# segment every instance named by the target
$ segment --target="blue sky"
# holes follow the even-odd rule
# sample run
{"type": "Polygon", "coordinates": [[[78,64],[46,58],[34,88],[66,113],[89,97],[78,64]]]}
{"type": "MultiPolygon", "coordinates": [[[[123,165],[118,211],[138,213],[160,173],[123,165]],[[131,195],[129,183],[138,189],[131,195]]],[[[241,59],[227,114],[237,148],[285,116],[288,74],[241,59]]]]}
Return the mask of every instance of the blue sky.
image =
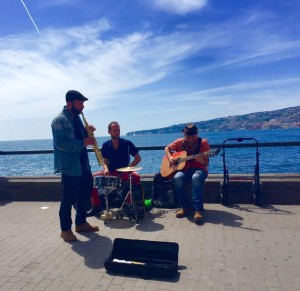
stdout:
{"type": "Polygon", "coordinates": [[[107,136],[107,123],[113,120],[120,121],[122,134],[131,131],[164,127],[169,125],[261,111],[274,110],[299,105],[300,85],[300,0],[262,0],[97,0],[0,0],[0,95],[2,106],[0,118],[0,140],[12,140],[52,138],[50,125],[52,120],[65,104],[65,93],[70,89],[79,90],[90,99],[85,104],[86,119],[97,128],[96,136],[107,136]]]}

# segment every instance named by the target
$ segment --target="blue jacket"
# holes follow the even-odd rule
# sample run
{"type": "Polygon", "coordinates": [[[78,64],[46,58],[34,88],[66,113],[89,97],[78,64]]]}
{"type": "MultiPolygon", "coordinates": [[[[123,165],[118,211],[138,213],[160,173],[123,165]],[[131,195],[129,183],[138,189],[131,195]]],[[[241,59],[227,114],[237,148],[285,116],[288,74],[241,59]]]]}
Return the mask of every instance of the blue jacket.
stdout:
{"type": "MultiPolygon", "coordinates": [[[[54,173],[60,173],[72,176],[81,176],[82,174],[80,159],[80,151],[84,148],[84,144],[83,140],[79,140],[75,138],[74,129],[73,118],[65,106],[61,113],[56,117],[54,119],[51,124],[53,137],[54,155],[54,173]]],[[[87,158],[87,169],[91,169],[87,158]]]]}

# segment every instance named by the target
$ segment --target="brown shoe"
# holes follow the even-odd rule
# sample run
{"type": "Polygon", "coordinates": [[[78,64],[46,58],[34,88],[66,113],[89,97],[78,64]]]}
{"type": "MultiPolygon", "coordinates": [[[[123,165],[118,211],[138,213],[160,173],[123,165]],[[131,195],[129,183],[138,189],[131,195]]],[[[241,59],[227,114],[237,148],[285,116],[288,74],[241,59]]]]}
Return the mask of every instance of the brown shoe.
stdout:
{"type": "Polygon", "coordinates": [[[200,211],[196,211],[194,215],[194,222],[197,224],[202,222],[203,218],[203,217],[200,211]]]}
{"type": "Polygon", "coordinates": [[[183,208],[179,209],[176,213],[176,217],[178,218],[182,218],[186,216],[189,212],[189,210],[188,209],[184,209],[183,208]]]}
{"type": "Polygon", "coordinates": [[[67,230],[69,231],[62,231],[60,236],[65,240],[63,241],[69,242],[76,241],[77,239],[77,237],[73,234],[72,230],[67,230]]]}
{"type": "Polygon", "coordinates": [[[84,222],[86,223],[80,225],[76,225],[75,230],[77,232],[95,232],[99,231],[99,230],[98,226],[93,226],[88,223],[88,222],[84,222]]]}

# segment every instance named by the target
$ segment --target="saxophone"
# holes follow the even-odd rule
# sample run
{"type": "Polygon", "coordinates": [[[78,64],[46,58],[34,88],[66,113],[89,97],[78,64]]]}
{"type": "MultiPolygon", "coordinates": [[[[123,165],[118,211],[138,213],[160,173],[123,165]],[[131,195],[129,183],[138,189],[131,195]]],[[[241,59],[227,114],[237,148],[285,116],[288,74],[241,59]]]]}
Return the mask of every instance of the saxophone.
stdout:
{"type": "MultiPolygon", "coordinates": [[[[96,142],[93,146],[93,149],[96,155],[97,161],[98,161],[98,165],[101,166],[104,164],[103,157],[101,151],[96,140],[96,142]]],[[[89,125],[83,113],[81,112],[82,117],[84,125],[89,137],[95,137],[93,131],[91,130],[89,125]]]]}

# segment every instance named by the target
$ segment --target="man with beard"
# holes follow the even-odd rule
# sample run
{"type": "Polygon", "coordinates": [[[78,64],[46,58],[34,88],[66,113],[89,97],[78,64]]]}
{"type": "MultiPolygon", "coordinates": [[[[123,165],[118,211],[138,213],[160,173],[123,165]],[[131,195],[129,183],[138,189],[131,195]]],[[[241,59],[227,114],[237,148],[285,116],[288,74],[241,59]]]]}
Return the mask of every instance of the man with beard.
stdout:
{"type": "MultiPolygon", "coordinates": [[[[120,172],[116,169],[127,167],[133,168],[137,166],[141,161],[141,157],[138,150],[134,144],[130,141],[126,139],[120,137],[120,126],[117,121],[113,121],[108,124],[108,132],[112,138],[109,140],[104,142],[101,149],[104,161],[103,170],[98,172],[93,173],[93,177],[100,176],[114,176],[119,177],[123,181],[129,182],[129,172],[120,172]],[[130,161],[131,157],[134,158],[130,161]]],[[[99,215],[102,211],[101,202],[97,191],[93,191],[91,195],[91,209],[87,212],[87,216],[99,215]]],[[[132,185],[140,185],[140,176],[136,171],[131,172],[132,181],[132,185]]]]}
{"type": "MultiPolygon", "coordinates": [[[[54,173],[61,173],[61,181],[63,188],[62,196],[59,213],[61,232],[61,237],[66,241],[76,241],[77,239],[73,233],[71,228],[72,224],[72,220],[71,215],[72,205],[76,205],[75,228],[75,232],[93,232],[99,230],[97,226],[90,225],[86,220],[86,212],[87,206],[90,200],[90,195],[93,185],[93,180],[86,147],[90,145],[94,145],[96,141],[94,137],[88,137],[87,132],[79,116],[84,108],[84,102],[89,100],[79,92],[74,90],[71,90],[66,93],[66,105],[58,116],[54,118],[51,124],[52,128],[54,152],[54,173]]],[[[89,128],[93,131],[96,129],[92,126],[89,128]]]]}
{"type": "Polygon", "coordinates": [[[184,137],[176,140],[165,147],[165,152],[171,167],[177,168],[176,159],[174,153],[179,152],[186,151],[188,156],[195,155],[195,158],[187,161],[183,169],[179,171],[175,172],[174,180],[175,190],[182,208],[176,213],[176,218],[182,218],[188,215],[191,210],[189,207],[189,198],[186,192],[186,185],[190,180],[192,184],[192,197],[194,209],[194,222],[197,224],[202,222],[203,218],[202,214],[204,209],[203,206],[203,194],[205,181],[208,175],[209,155],[200,155],[209,152],[210,148],[207,140],[198,136],[198,129],[195,124],[186,124],[183,130],[184,137]]]}

